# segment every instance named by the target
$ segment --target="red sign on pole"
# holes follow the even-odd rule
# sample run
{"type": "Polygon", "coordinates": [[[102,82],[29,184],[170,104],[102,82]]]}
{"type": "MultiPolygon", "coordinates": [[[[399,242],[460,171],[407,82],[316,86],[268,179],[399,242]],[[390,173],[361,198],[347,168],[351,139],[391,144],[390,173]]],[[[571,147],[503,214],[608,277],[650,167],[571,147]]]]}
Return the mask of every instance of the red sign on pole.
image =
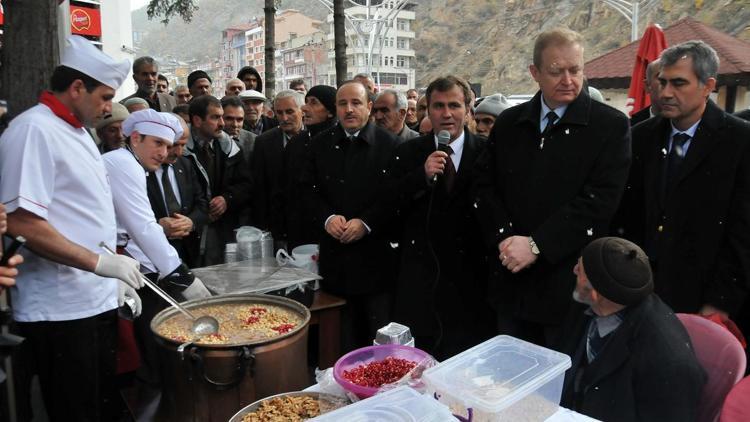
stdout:
{"type": "Polygon", "coordinates": [[[102,32],[101,27],[101,19],[99,9],[79,6],[70,6],[70,17],[71,33],[74,34],[101,37],[102,32]]]}

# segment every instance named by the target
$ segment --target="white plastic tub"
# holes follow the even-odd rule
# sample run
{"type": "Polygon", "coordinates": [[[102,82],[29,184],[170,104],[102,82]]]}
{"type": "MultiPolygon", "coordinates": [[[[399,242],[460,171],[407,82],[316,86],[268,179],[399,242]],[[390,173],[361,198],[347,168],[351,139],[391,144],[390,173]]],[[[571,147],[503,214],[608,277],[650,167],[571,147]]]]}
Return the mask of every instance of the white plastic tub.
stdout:
{"type": "Polygon", "coordinates": [[[311,419],[311,421],[350,422],[456,422],[456,418],[453,417],[447,407],[439,403],[430,396],[420,394],[408,386],[401,386],[347,406],[321,416],[311,419]]]}
{"type": "Polygon", "coordinates": [[[451,412],[473,422],[495,421],[538,422],[544,421],[558,410],[565,372],[571,365],[570,358],[566,355],[508,336],[502,335],[489,340],[441,363],[425,371],[422,378],[427,387],[427,391],[450,408],[451,412]]]}

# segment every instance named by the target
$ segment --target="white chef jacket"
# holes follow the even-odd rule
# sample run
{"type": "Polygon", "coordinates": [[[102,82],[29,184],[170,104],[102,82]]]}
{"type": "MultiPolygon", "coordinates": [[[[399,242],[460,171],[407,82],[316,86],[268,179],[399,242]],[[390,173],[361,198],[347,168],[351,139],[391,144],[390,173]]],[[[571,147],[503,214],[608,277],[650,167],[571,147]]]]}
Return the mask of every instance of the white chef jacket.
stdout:
{"type": "Polygon", "coordinates": [[[156,220],[147,193],[147,172],[127,148],[121,148],[102,155],[105,165],[109,174],[116,215],[118,237],[122,239],[126,235],[129,239],[125,248],[128,254],[138,261],[145,268],[145,272],[158,272],[161,278],[173,272],[181,263],[178,253],[168,241],[163,229],[156,220]]]}
{"type": "MultiPolygon", "coordinates": [[[[116,223],[110,187],[101,157],[92,138],[84,128],[75,128],[55,115],[47,105],[39,104],[16,117],[0,138],[0,199],[9,213],[21,208],[43,218],[67,239],[97,254],[103,253],[98,244],[103,241],[114,249],[116,238],[116,223]]],[[[74,320],[93,316],[117,308],[117,283],[115,279],[101,277],[92,273],[47,260],[24,248],[20,251],[26,262],[20,267],[15,286],[11,290],[15,320],[25,322],[74,320]]]]}

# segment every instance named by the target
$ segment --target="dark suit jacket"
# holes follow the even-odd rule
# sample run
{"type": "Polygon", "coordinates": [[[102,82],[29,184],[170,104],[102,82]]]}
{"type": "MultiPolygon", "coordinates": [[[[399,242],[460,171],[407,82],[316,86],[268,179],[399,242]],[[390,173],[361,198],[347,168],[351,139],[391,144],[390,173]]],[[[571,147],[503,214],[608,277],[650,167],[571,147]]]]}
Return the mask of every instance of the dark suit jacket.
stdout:
{"type": "Polygon", "coordinates": [[[281,128],[277,127],[263,133],[256,138],[251,167],[254,182],[253,201],[253,224],[258,228],[271,231],[275,240],[282,240],[286,238],[286,234],[281,223],[279,204],[277,198],[281,193],[283,186],[283,157],[284,153],[283,134],[281,128]]]}
{"type": "Polygon", "coordinates": [[[579,311],[579,317],[567,326],[563,336],[567,341],[561,348],[571,357],[573,366],[566,374],[561,405],[602,421],[623,422],[659,422],[674,421],[687,422],[696,420],[698,406],[706,376],[696,357],[685,328],[673,313],[656,295],[652,294],[639,304],[627,309],[623,321],[591,364],[580,366],[587,363],[585,341],[590,318],[579,311]],[[580,377],[579,388],[580,394],[576,396],[574,388],[576,377],[580,377]]]}
{"type": "Polygon", "coordinates": [[[591,99],[583,89],[580,95],[572,102],[540,148],[540,134],[541,92],[537,94],[532,100],[504,111],[496,120],[484,151],[477,164],[476,196],[479,219],[494,269],[491,279],[491,293],[499,312],[516,318],[548,324],[559,324],[571,301],[570,296],[575,283],[573,269],[581,249],[593,239],[608,234],[610,221],[616,209],[624,188],[630,162],[630,130],[628,118],[620,111],[591,99]],[[532,236],[542,253],[531,267],[514,274],[502,267],[498,258],[498,243],[511,235],[532,236]]]}
{"type": "Polygon", "coordinates": [[[630,121],[631,126],[635,126],[637,124],[650,118],[651,118],[650,106],[642,109],[637,112],[631,116],[630,121]]]}
{"type": "MultiPolygon", "coordinates": [[[[160,109],[155,111],[167,112],[171,112],[176,105],[176,99],[172,96],[168,94],[156,93],[158,100],[160,109]]],[[[138,95],[135,93],[121,100],[120,103],[123,104],[128,99],[136,97],[145,98],[138,95]]]]}
{"type": "Polygon", "coordinates": [[[320,229],[316,224],[305,202],[301,200],[305,195],[301,182],[311,151],[312,140],[320,133],[330,129],[338,122],[335,118],[327,121],[308,126],[296,136],[292,137],[284,150],[283,158],[284,162],[282,175],[283,185],[281,195],[276,197],[279,202],[274,208],[283,210],[277,214],[284,220],[280,224],[286,234],[286,238],[289,250],[303,244],[319,243],[320,229]]]}
{"type": "Polygon", "coordinates": [[[450,357],[484,340],[489,334],[486,329],[489,321],[486,303],[486,255],[475,214],[470,190],[474,175],[474,165],[484,142],[465,129],[463,150],[453,190],[446,192],[445,180],[442,176],[434,185],[426,179],[424,164],[428,156],[436,150],[434,133],[404,141],[398,148],[394,165],[394,177],[398,180],[399,204],[399,216],[403,227],[399,241],[401,251],[400,266],[396,290],[395,319],[409,326],[415,336],[437,337],[442,334],[442,340],[436,349],[427,344],[420,345],[438,359],[450,357]],[[440,268],[440,278],[436,281],[438,261],[440,268]]]}
{"type": "MultiPolygon", "coordinates": [[[[192,220],[194,226],[193,231],[190,235],[182,239],[169,239],[170,243],[175,247],[184,263],[191,268],[199,264],[200,242],[203,229],[208,220],[208,200],[196,170],[189,160],[184,157],[179,157],[173,167],[181,201],[181,209],[180,214],[187,216],[192,220]]],[[[157,220],[168,216],[162,191],[156,181],[154,173],[149,173],[147,180],[147,192],[151,206],[157,220]]]]}
{"type": "Polygon", "coordinates": [[[395,214],[393,186],[390,167],[398,141],[391,133],[371,123],[361,129],[358,139],[350,143],[342,127],[338,125],[321,133],[312,141],[309,162],[302,179],[302,185],[310,211],[320,235],[320,254],[319,267],[325,288],[334,294],[349,295],[358,295],[385,291],[393,282],[394,253],[389,243],[389,229],[395,214]],[[323,226],[327,218],[333,214],[343,215],[347,220],[358,218],[370,227],[371,232],[352,244],[343,244],[326,233],[323,226]]]}
{"type": "Polygon", "coordinates": [[[246,209],[251,200],[252,192],[252,176],[248,166],[244,160],[244,156],[237,143],[222,132],[221,138],[214,140],[216,154],[214,163],[216,170],[215,179],[210,179],[199,156],[201,156],[200,149],[194,137],[189,138],[184,154],[197,169],[200,179],[209,199],[218,196],[223,196],[227,204],[227,210],[218,220],[209,224],[211,231],[217,233],[218,237],[204,242],[205,266],[223,262],[223,251],[225,243],[233,243],[235,238],[233,230],[239,226],[241,212],[246,209]]]}
{"type": "Polygon", "coordinates": [[[750,124],[726,113],[709,101],[680,169],[675,186],[662,203],[661,181],[671,127],[669,120],[659,116],[637,125],[633,130],[633,165],[630,172],[628,187],[614,225],[617,234],[628,238],[641,245],[655,262],[655,288],[660,297],[677,312],[695,313],[707,302],[732,313],[737,311],[745,298],[750,278],[750,124]]]}

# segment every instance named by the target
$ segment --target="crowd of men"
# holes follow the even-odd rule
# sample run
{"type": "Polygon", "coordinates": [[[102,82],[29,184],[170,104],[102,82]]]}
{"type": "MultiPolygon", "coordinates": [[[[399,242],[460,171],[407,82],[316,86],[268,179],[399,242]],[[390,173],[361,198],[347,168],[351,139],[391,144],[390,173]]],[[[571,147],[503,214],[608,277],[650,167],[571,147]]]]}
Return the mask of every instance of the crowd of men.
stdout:
{"type": "Polygon", "coordinates": [[[432,80],[421,97],[418,91],[377,90],[372,78],[362,74],[336,88],[295,81],[269,101],[262,92],[262,76],[252,67],[242,68],[219,99],[211,94],[211,76],[199,69],[171,91],[152,57],[137,58],[131,67],[138,91],[118,103],[110,103],[130,65],[116,62],[75,36],[39,105],[15,118],[0,140],[0,197],[7,213],[7,232],[27,238],[27,250],[0,268],[0,286],[11,286],[15,318],[41,382],[46,407],[53,420],[105,420],[111,409],[118,308],[129,298],[138,302],[134,331],[145,369],[138,373],[148,382],[159,383],[147,323],[164,305],[143,290],[138,270],[183,300],[209,294],[188,268],[223,263],[225,245],[234,242],[234,229],[247,224],[272,232],[277,248],[319,243],[322,289],[346,299],[342,331],[343,351],[369,344],[376,330],[393,319],[410,327],[418,346],[443,360],[498,334],[507,334],[570,354],[574,365],[566,377],[562,404],[601,420],[694,420],[706,375],[675,312],[732,317],[749,333],[747,291],[750,280],[750,124],[721,110],[709,97],[716,87],[718,56],[709,45],[695,40],[668,48],[648,69],[647,79],[652,105],[631,118],[590,95],[584,77],[584,39],[565,28],[546,31],[537,36],[529,71],[540,89],[530,101],[513,107],[500,93],[477,100],[467,81],[449,75],[432,80]],[[114,256],[101,252],[100,241],[122,253],[114,256]]]}

